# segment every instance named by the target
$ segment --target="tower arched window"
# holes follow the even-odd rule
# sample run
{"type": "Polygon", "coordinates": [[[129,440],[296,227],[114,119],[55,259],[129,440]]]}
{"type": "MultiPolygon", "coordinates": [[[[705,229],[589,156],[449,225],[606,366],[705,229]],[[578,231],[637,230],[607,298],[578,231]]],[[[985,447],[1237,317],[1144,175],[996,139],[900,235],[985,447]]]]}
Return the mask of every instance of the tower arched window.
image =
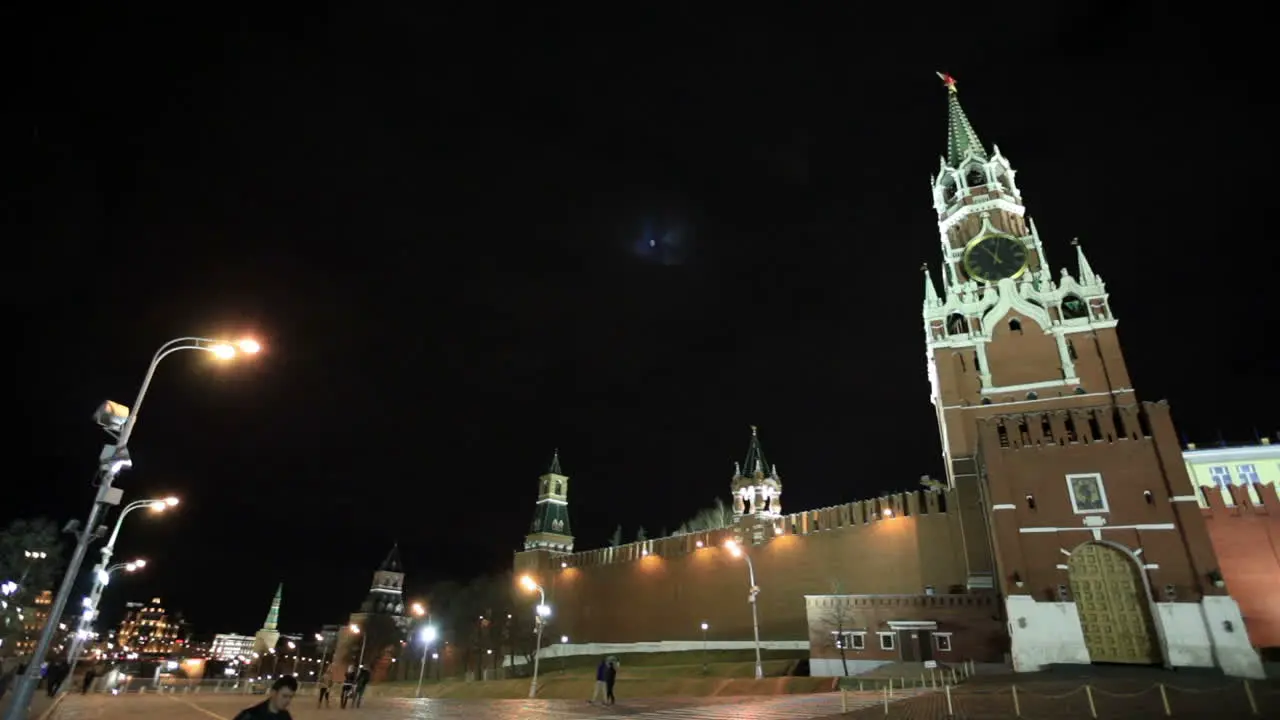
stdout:
{"type": "Polygon", "coordinates": [[[553,494],[559,495],[562,494],[562,486],[560,481],[556,481],[554,484],[553,494]]]}
{"type": "Polygon", "coordinates": [[[1015,318],[1009,320],[1008,325],[1010,331],[1018,334],[1022,334],[1022,326],[1020,320],[1015,318]]]}
{"type": "Polygon", "coordinates": [[[972,189],[984,186],[988,183],[988,179],[984,170],[979,167],[973,167],[968,170],[965,175],[966,186],[972,189]]]}
{"type": "Polygon", "coordinates": [[[1061,304],[1062,312],[1062,316],[1064,320],[1070,320],[1088,317],[1088,306],[1079,296],[1073,293],[1069,293],[1063,299],[1061,304]]]}
{"type": "Polygon", "coordinates": [[[967,323],[964,317],[958,313],[952,313],[947,320],[947,327],[948,333],[952,335],[967,334],[969,331],[967,323]]]}

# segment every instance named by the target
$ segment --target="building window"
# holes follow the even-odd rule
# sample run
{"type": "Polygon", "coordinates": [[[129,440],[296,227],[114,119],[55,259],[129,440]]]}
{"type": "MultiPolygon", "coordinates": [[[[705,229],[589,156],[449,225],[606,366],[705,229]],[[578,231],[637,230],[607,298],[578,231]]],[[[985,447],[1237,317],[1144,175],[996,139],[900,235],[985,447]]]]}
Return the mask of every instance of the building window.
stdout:
{"type": "Polygon", "coordinates": [[[1094,473],[1086,474],[1072,474],[1066,476],[1069,494],[1073,509],[1076,514],[1103,513],[1109,512],[1109,507],[1101,474],[1094,473]]]}
{"type": "Polygon", "coordinates": [[[1264,504],[1261,490],[1262,486],[1260,477],[1254,464],[1243,464],[1237,467],[1238,474],[1238,478],[1245,487],[1251,501],[1254,506],[1260,506],[1264,504]]]}
{"type": "Polygon", "coordinates": [[[850,632],[845,634],[845,644],[847,648],[858,651],[865,650],[865,632],[850,632]]]}
{"type": "Polygon", "coordinates": [[[950,652],[952,649],[951,633],[936,633],[933,635],[935,642],[935,646],[938,651],[943,652],[950,652]]]}
{"type": "Polygon", "coordinates": [[[1227,466],[1210,466],[1210,477],[1211,481],[1219,490],[1225,506],[1230,507],[1235,505],[1233,496],[1231,491],[1232,481],[1230,470],[1227,466]]]}
{"type": "Polygon", "coordinates": [[[880,646],[881,650],[891,651],[895,649],[895,633],[889,632],[878,633],[880,646]]]}

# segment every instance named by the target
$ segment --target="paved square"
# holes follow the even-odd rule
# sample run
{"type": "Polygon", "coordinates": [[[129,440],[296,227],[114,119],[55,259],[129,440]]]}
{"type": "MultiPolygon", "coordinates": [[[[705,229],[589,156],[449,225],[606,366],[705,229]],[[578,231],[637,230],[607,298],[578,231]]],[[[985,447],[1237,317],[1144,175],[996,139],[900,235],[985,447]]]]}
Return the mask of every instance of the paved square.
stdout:
{"type": "MultiPolygon", "coordinates": [[[[559,700],[512,700],[370,699],[361,709],[315,708],[313,698],[302,696],[289,709],[297,720],[340,720],[345,717],[364,720],[602,720],[610,718],[628,718],[632,720],[812,720],[841,713],[841,698],[837,692],[811,695],[715,698],[657,698],[629,701],[610,707],[593,706],[583,701],[559,700]]],[[[162,695],[69,695],[49,720],[131,720],[152,717],[168,720],[231,720],[239,710],[261,700],[262,696],[162,695]]],[[[849,693],[850,709],[882,707],[883,697],[875,692],[849,693]]],[[[930,691],[918,691],[894,695],[893,703],[930,691]]]]}

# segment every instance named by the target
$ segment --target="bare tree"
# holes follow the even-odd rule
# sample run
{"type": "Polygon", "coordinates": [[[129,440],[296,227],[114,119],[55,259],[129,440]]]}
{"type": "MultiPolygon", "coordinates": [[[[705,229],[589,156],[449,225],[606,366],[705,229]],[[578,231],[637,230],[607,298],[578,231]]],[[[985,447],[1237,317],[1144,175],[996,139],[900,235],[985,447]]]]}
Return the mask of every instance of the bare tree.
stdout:
{"type": "Polygon", "coordinates": [[[720,498],[716,498],[712,506],[701,510],[677,529],[676,534],[685,534],[696,532],[722,529],[731,526],[734,520],[733,510],[720,498]]]}
{"type": "Polygon", "coordinates": [[[623,532],[621,524],[618,526],[610,537],[609,542],[609,547],[619,547],[622,543],[623,532]]]}
{"type": "MultiPolygon", "coordinates": [[[[831,603],[822,618],[821,627],[830,628],[830,641],[840,656],[844,676],[849,677],[847,653],[850,637],[848,633],[854,618],[848,604],[838,597],[835,602],[831,603]]],[[[843,594],[840,583],[836,581],[831,581],[832,595],[838,596],[843,594]]]]}

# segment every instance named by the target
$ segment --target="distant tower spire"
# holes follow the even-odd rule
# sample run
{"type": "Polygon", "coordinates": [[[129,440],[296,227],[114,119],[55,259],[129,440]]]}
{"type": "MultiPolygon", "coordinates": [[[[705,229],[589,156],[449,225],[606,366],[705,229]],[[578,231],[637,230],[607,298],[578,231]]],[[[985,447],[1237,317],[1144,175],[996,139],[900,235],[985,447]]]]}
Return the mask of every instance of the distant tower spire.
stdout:
{"type": "Polygon", "coordinates": [[[948,74],[940,72],[936,73],[948,90],[949,121],[948,126],[948,149],[947,162],[952,167],[959,167],[968,154],[979,160],[986,161],[989,157],[959,102],[956,80],[948,74]]]}
{"type": "Polygon", "coordinates": [[[281,607],[283,583],[280,583],[274,596],[268,613],[264,622],[262,629],[272,631],[278,630],[279,615],[281,607]]]}

